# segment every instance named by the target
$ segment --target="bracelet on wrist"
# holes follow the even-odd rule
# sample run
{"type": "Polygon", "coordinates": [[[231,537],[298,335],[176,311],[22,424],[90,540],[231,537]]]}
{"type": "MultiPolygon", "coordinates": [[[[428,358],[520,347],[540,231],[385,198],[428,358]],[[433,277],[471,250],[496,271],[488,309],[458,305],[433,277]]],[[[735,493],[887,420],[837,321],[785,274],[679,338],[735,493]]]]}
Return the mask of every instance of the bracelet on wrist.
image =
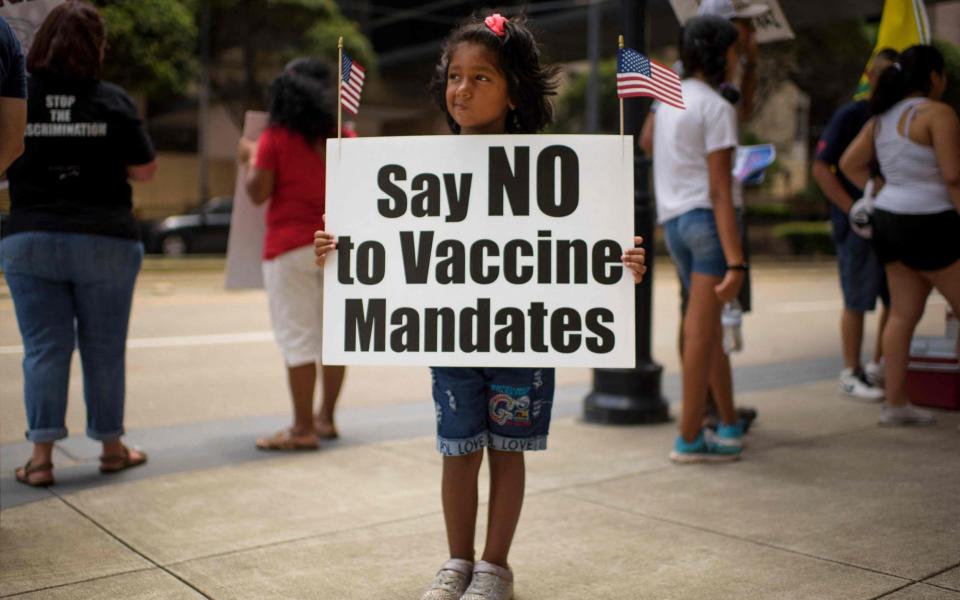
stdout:
{"type": "Polygon", "coordinates": [[[727,270],[740,271],[745,271],[749,270],[749,264],[745,262],[741,263],[733,264],[727,264],[727,270]]]}

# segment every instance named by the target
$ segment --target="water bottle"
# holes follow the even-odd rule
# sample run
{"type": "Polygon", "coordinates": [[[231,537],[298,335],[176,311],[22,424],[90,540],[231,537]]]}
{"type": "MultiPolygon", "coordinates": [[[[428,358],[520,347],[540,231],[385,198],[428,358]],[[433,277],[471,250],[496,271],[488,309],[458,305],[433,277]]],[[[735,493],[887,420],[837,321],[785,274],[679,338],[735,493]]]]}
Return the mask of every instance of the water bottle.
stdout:
{"type": "Polygon", "coordinates": [[[723,332],[723,348],[726,354],[742,351],[743,345],[741,328],[742,320],[742,308],[738,300],[735,299],[730,302],[725,304],[722,311],[721,320],[723,332]]]}

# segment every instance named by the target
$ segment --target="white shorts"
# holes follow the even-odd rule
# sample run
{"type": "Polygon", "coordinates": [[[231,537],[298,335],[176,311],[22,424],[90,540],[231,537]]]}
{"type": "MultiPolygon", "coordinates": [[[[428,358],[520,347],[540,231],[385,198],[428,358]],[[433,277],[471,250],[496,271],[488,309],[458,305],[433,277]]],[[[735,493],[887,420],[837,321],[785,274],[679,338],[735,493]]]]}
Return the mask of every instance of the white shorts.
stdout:
{"type": "Polygon", "coordinates": [[[276,340],[287,366],[292,367],[321,362],[322,335],[323,269],[315,265],[313,245],[292,250],[262,264],[264,282],[267,293],[272,324],[276,340]]]}

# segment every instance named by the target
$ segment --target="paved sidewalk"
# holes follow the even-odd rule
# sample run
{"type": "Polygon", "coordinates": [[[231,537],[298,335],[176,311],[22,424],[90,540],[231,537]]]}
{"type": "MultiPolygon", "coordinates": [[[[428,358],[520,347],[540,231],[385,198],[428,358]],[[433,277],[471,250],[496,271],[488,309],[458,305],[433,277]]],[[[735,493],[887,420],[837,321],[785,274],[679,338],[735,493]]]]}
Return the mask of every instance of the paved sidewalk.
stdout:
{"type": "MultiPolygon", "coordinates": [[[[528,493],[511,560],[517,575],[516,599],[770,599],[960,599],[960,413],[940,413],[937,427],[889,430],[875,425],[879,408],[838,398],[832,377],[809,383],[768,384],[740,396],[743,403],[759,407],[760,417],[742,462],[719,466],[674,466],[667,458],[675,425],[618,428],[586,425],[574,417],[579,390],[567,387],[558,402],[565,407],[553,425],[549,451],[528,458],[528,493]]],[[[181,470],[158,474],[154,464],[110,480],[116,483],[72,491],[66,482],[48,497],[0,511],[0,596],[21,598],[416,599],[446,554],[439,500],[439,463],[431,435],[408,430],[401,436],[350,442],[350,427],[344,427],[345,440],[314,453],[215,463],[203,457],[219,446],[183,439],[181,470]]],[[[59,474],[70,480],[93,465],[80,464],[59,474]]]]}
{"type": "MultiPolygon", "coordinates": [[[[57,485],[49,490],[31,489],[12,481],[12,469],[27,458],[30,445],[23,441],[22,351],[9,296],[0,280],[0,597],[84,599],[416,599],[446,555],[439,495],[440,459],[433,448],[434,420],[427,369],[351,367],[337,415],[344,438],[313,454],[264,454],[253,449],[253,439],[287,423],[289,403],[281,361],[270,332],[265,294],[261,291],[225,292],[217,266],[194,270],[165,264],[140,276],[131,324],[125,439],[151,453],[149,465],[108,478],[97,473],[98,446],[82,437],[85,421],[79,365],[74,364],[67,423],[73,435],[56,446],[57,485]]],[[[755,311],[743,324],[748,347],[734,361],[739,402],[761,409],[743,462],[720,466],[673,466],[667,458],[676,425],[622,428],[591,426],[577,421],[591,374],[587,369],[560,370],[549,451],[529,456],[528,494],[511,560],[517,574],[517,599],[861,599],[960,598],[960,413],[941,413],[939,426],[894,431],[875,426],[879,407],[843,400],[837,395],[839,294],[834,263],[758,264],[754,271],[755,311]]],[[[677,283],[672,268],[655,268],[653,354],[665,365],[664,395],[679,399],[676,351],[677,283]]],[[[917,333],[942,335],[944,302],[934,296],[917,333]]],[[[870,317],[865,346],[872,346],[875,318],[870,317]]]]}

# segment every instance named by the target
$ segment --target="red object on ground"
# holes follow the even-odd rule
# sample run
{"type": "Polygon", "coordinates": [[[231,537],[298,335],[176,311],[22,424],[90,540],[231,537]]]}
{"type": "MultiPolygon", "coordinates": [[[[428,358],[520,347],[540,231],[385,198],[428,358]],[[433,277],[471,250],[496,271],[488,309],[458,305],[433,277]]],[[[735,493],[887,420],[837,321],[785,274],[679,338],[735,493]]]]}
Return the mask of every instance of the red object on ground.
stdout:
{"type": "Polygon", "coordinates": [[[957,355],[955,339],[943,337],[917,337],[912,340],[909,356],[908,372],[906,382],[906,395],[913,404],[928,407],[960,411],[960,362],[957,355]]]}

